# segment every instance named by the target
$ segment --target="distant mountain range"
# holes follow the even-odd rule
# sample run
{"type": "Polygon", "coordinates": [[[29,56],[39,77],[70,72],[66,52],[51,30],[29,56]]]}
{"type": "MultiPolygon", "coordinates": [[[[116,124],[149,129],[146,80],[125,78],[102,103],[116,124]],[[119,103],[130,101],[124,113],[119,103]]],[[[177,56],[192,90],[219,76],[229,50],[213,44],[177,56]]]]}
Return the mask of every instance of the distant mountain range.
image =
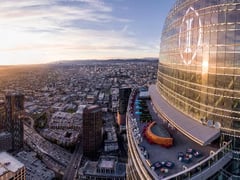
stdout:
{"type": "Polygon", "coordinates": [[[104,64],[121,63],[127,63],[125,62],[132,63],[136,63],[136,61],[140,63],[143,62],[158,62],[158,58],[154,58],[150,57],[148,58],[139,58],[123,59],[114,59],[98,60],[67,60],[62,60],[50,63],[50,64],[57,65],[61,65],[59,64],[66,65],[79,65],[96,64],[104,64]]]}

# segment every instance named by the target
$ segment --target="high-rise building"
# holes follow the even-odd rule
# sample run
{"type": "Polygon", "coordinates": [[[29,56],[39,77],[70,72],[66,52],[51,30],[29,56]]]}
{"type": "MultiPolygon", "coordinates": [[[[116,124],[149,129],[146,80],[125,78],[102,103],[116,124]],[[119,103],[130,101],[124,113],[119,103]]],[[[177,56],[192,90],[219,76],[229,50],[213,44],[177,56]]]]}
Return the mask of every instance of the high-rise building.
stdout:
{"type": "Polygon", "coordinates": [[[102,111],[100,106],[96,105],[86,106],[83,112],[83,133],[82,137],[83,149],[83,154],[89,157],[89,158],[96,159],[98,155],[99,148],[101,147],[102,143],[102,111]]]}
{"type": "Polygon", "coordinates": [[[6,118],[5,113],[6,115],[5,102],[2,100],[0,100],[0,132],[4,130],[5,126],[5,122],[6,118]]]}
{"type": "Polygon", "coordinates": [[[23,145],[23,123],[20,117],[24,110],[24,95],[19,93],[7,93],[5,98],[6,98],[5,102],[6,106],[6,130],[12,134],[12,141],[13,145],[12,146],[14,150],[16,150],[20,149],[23,145]]]}
{"type": "Polygon", "coordinates": [[[2,180],[6,180],[10,179],[15,180],[25,180],[26,178],[26,170],[24,164],[23,164],[13,157],[7,153],[5,152],[1,152],[0,155],[0,179],[2,180]]]}
{"type": "MultiPolygon", "coordinates": [[[[166,18],[162,34],[158,71],[158,79],[156,85],[150,86],[149,90],[153,106],[158,115],[170,126],[193,142],[202,146],[207,146],[217,139],[220,145],[218,151],[210,151],[210,155],[196,165],[192,166],[183,165],[183,170],[170,176],[164,175],[165,179],[183,179],[187,178],[204,179],[240,179],[239,167],[240,131],[240,68],[240,55],[239,51],[240,33],[239,27],[240,21],[240,1],[222,0],[199,0],[195,1],[189,0],[177,0],[166,18]]],[[[139,141],[137,132],[139,131],[136,120],[130,112],[127,116],[127,123],[129,148],[128,179],[158,179],[161,174],[155,173],[153,165],[148,158],[144,158],[141,154],[142,149],[138,145],[139,141]]]]}
{"type": "Polygon", "coordinates": [[[238,8],[240,1],[212,1],[200,0],[195,3],[187,0],[185,1],[177,1],[174,7],[177,10],[172,10],[166,20],[165,27],[162,34],[160,56],[158,74],[157,88],[161,95],[173,106],[189,116],[197,122],[208,123],[212,122],[226,132],[239,132],[240,122],[240,55],[239,51],[240,33],[238,26],[240,22],[240,12],[238,8]],[[173,25],[175,22],[177,25],[173,25]]]}
{"type": "Polygon", "coordinates": [[[127,124],[126,123],[126,114],[128,103],[129,97],[131,93],[131,88],[120,88],[119,91],[119,103],[117,117],[117,123],[119,126],[127,124]]]}

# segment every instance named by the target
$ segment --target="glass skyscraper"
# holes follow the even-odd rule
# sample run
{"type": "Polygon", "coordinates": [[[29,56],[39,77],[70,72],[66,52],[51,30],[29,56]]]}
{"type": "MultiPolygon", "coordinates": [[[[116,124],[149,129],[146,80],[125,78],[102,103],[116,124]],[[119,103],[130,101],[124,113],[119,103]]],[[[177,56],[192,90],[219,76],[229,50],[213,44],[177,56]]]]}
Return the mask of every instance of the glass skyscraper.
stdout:
{"type": "Polygon", "coordinates": [[[83,150],[83,154],[91,159],[97,159],[97,158],[99,154],[99,149],[102,143],[102,114],[101,107],[97,105],[92,105],[84,108],[83,113],[83,134],[84,136],[82,138],[83,150]]]}
{"type": "MultiPolygon", "coordinates": [[[[239,161],[240,159],[240,0],[177,0],[166,18],[162,33],[159,60],[157,84],[149,87],[152,103],[158,115],[169,125],[186,136],[193,141],[202,146],[206,146],[210,144],[214,141],[220,144],[219,149],[211,154],[202,161],[197,164],[171,176],[164,179],[220,179],[239,179],[240,175],[239,161]]],[[[132,93],[129,104],[130,111],[127,115],[127,131],[129,146],[129,156],[127,177],[130,179],[158,179],[159,177],[148,167],[152,167],[152,162],[149,163],[149,159],[141,155],[142,151],[139,145],[141,141],[137,137],[136,132],[140,128],[131,110],[136,95],[132,93]]]]}
{"type": "Polygon", "coordinates": [[[239,132],[240,122],[240,0],[178,0],[166,19],[162,34],[157,86],[162,95],[166,98],[169,103],[190,116],[197,121],[206,122],[210,119],[225,131],[234,131],[239,132]]]}

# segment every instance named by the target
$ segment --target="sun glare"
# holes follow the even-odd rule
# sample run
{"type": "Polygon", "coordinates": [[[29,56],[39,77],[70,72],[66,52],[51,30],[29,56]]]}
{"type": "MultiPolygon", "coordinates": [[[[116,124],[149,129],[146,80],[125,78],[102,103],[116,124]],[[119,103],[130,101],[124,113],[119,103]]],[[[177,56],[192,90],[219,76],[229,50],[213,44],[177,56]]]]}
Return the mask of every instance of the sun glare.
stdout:
{"type": "Polygon", "coordinates": [[[209,65],[207,60],[203,60],[202,65],[202,73],[205,74],[208,72],[208,67],[209,65]]]}

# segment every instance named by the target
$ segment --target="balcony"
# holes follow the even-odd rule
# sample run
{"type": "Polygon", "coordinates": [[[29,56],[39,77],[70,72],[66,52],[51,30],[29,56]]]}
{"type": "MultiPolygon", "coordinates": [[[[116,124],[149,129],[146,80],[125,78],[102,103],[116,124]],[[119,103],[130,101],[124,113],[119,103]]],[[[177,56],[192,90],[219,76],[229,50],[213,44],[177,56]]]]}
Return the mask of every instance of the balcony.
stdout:
{"type": "Polygon", "coordinates": [[[216,168],[218,162],[222,167],[226,163],[231,160],[231,154],[226,150],[230,145],[232,143],[226,143],[220,148],[217,144],[207,145],[203,146],[190,139],[175,127],[169,123],[166,119],[162,119],[157,110],[155,109],[151,100],[146,100],[145,104],[138,98],[139,90],[133,90],[129,100],[126,118],[127,122],[127,130],[129,153],[129,158],[131,159],[132,167],[134,167],[142,179],[157,179],[161,178],[168,179],[185,179],[191,177],[191,178],[198,175],[205,177],[209,177],[212,173],[209,172],[216,172],[208,169],[216,168]],[[144,132],[150,124],[155,124],[162,128],[158,129],[165,134],[168,132],[174,143],[170,146],[166,146],[149,140],[144,134],[144,132]],[[178,158],[181,153],[183,158],[178,158]],[[207,169],[208,173],[205,172],[207,169]]]}

